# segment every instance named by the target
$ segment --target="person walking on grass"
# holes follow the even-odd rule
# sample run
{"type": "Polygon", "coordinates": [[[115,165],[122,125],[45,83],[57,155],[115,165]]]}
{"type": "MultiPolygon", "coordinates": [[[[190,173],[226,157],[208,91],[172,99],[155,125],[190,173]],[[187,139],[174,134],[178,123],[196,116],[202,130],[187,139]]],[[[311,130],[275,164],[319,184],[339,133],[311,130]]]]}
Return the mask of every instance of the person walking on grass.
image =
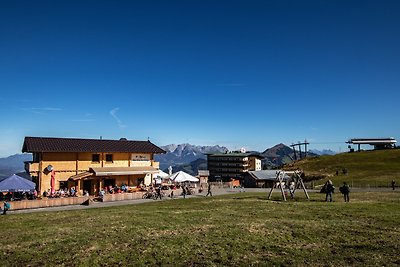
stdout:
{"type": "Polygon", "coordinates": [[[159,197],[161,201],[162,199],[161,188],[161,184],[158,188],[157,186],[156,193],[156,201],[159,197]]]}
{"type": "Polygon", "coordinates": [[[324,201],[328,202],[328,198],[330,203],[331,202],[333,201],[333,195],[335,187],[334,186],[331,180],[328,180],[325,185],[326,189],[326,200],[324,201]]]}
{"type": "Polygon", "coordinates": [[[208,183],[208,190],[206,196],[210,196],[208,195],[212,196],[211,187],[211,183],[208,183]]]}
{"type": "Polygon", "coordinates": [[[342,194],[343,194],[345,202],[349,202],[349,198],[350,188],[345,181],[344,183],[343,181],[343,184],[339,189],[342,194]]]}
{"type": "Polygon", "coordinates": [[[391,184],[392,186],[392,190],[395,190],[396,183],[395,180],[392,180],[391,184]]]}
{"type": "Polygon", "coordinates": [[[292,180],[292,182],[290,182],[289,187],[289,191],[291,198],[291,199],[295,199],[295,184],[292,180]]]}
{"type": "Polygon", "coordinates": [[[182,194],[185,200],[187,192],[186,191],[186,187],[185,186],[181,186],[182,188],[182,194]]]}

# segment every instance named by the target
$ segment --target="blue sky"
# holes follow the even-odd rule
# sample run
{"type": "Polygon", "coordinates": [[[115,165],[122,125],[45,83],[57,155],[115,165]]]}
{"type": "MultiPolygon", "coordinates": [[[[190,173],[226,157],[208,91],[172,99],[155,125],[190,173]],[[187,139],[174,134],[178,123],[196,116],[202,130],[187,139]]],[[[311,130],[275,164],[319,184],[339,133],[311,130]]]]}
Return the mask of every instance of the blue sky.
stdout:
{"type": "Polygon", "coordinates": [[[400,93],[400,1],[150,1],[16,1],[0,1],[0,157],[20,153],[24,136],[41,136],[118,139],[122,137],[137,140],[149,139],[156,144],[187,143],[202,145],[224,145],[231,149],[245,148],[261,151],[278,143],[288,144],[306,139],[311,143],[309,148],[330,148],[337,151],[346,151],[346,139],[361,137],[399,137],[400,130],[398,105],[400,93]]]}

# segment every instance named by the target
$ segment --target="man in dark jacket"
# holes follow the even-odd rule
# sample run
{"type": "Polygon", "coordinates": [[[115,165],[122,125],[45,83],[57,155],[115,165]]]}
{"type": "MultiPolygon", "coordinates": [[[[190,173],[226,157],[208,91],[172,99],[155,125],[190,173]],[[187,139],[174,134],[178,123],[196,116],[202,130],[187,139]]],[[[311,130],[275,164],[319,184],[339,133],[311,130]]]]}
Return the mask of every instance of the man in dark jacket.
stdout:
{"type": "Polygon", "coordinates": [[[346,182],[343,182],[343,185],[339,188],[341,193],[343,194],[345,202],[349,202],[349,197],[350,189],[346,182]]]}
{"type": "Polygon", "coordinates": [[[212,196],[211,188],[211,184],[209,181],[208,186],[208,191],[206,195],[206,196],[210,196],[208,195],[212,196]]]}
{"type": "Polygon", "coordinates": [[[331,180],[328,180],[326,184],[326,201],[327,203],[329,198],[329,202],[332,202],[333,200],[333,195],[335,187],[334,186],[331,180]]]}

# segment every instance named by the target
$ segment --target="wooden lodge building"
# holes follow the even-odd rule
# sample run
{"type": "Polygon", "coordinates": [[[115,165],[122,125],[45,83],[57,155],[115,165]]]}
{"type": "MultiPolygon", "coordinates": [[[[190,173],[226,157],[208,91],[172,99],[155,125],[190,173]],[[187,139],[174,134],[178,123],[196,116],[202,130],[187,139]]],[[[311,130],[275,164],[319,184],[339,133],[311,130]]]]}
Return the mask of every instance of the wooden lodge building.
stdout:
{"type": "Polygon", "coordinates": [[[149,141],[133,141],[122,138],[118,140],[88,139],[54,138],[36,137],[25,137],[22,152],[33,153],[33,161],[29,162],[25,162],[25,170],[36,184],[38,191],[42,193],[48,190],[58,190],[61,188],[68,188],[75,187],[77,192],[81,194],[85,190],[92,194],[97,195],[100,188],[107,186],[120,186],[124,184],[128,186],[136,186],[142,183],[148,185],[152,183],[153,175],[159,171],[159,162],[154,162],[154,154],[160,154],[166,152],[149,141]]]}

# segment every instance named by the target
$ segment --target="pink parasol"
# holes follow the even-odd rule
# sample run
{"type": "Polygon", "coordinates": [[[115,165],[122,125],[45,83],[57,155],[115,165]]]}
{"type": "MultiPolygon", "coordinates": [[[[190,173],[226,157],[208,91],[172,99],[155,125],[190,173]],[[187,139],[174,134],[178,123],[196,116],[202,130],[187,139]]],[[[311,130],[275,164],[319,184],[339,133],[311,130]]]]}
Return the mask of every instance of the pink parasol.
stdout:
{"type": "Polygon", "coordinates": [[[53,169],[51,172],[51,182],[50,180],[51,188],[51,194],[52,196],[55,192],[55,172],[53,169]]]}

